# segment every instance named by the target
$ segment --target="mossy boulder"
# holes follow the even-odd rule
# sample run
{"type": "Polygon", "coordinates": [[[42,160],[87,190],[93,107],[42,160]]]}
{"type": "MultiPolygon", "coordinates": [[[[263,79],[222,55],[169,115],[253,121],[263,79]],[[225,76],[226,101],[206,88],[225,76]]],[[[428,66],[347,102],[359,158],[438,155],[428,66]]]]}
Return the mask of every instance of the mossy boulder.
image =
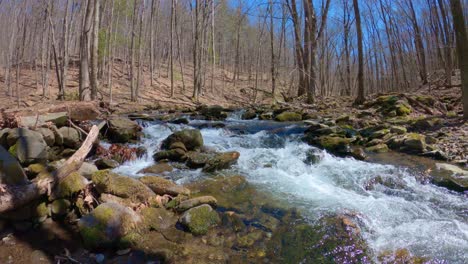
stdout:
{"type": "Polygon", "coordinates": [[[215,106],[217,105],[213,106],[202,106],[198,109],[200,113],[205,119],[210,120],[223,120],[227,118],[227,113],[226,113],[224,108],[220,106],[215,106]]]}
{"type": "Polygon", "coordinates": [[[54,193],[56,198],[63,198],[70,197],[74,194],[77,193],[85,188],[88,184],[89,183],[87,179],[77,172],[74,172],[69,175],[60,181],[57,185],[54,193]]]}
{"type": "Polygon", "coordinates": [[[204,204],[197,207],[192,208],[187,211],[181,216],[179,220],[181,224],[187,228],[189,232],[195,235],[203,235],[207,233],[211,227],[215,226],[220,223],[220,219],[216,211],[213,210],[211,206],[207,204],[204,204]]]}
{"type": "Polygon", "coordinates": [[[16,159],[5,149],[0,145],[0,184],[14,185],[18,185],[25,184],[28,182],[26,175],[23,169],[16,159]]]}
{"type": "Polygon", "coordinates": [[[253,110],[248,110],[244,112],[241,117],[244,120],[248,120],[255,119],[257,117],[257,113],[253,110]]]}
{"type": "Polygon", "coordinates": [[[366,151],[380,153],[384,153],[389,151],[389,149],[387,145],[383,143],[382,143],[380,144],[379,144],[369,147],[366,148],[366,151]]]}
{"type": "Polygon", "coordinates": [[[182,142],[188,151],[201,149],[200,148],[204,145],[203,138],[200,131],[196,129],[186,129],[174,133],[172,134],[168,137],[162,142],[162,149],[170,149],[171,145],[177,142],[182,142]]]}
{"type": "Polygon", "coordinates": [[[390,133],[390,130],[388,129],[383,129],[376,131],[371,134],[370,137],[372,139],[382,138],[383,137],[390,133]]]}
{"type": "Polygon", "coordinates": [[[127,143],[132,140],[138,140],[140,133],[141,127],[136,122],[131,120],[127,118],[120,117],[116,117],[108,121],[108,132],[107,130],[109,140],[114,143],[127,143]]]}
{"type": "Polygon", "coordinates": [[[318,145],[318,146],[338,155],[346,155],[350,153],[350,146],[351,140],[347,138],[338,137],[334,136],[321,136],[315,141],[318,145]]]}
{"type": "Polygon", "coordinates": [[[302,119],[302,114],[294,112],[286,111],[275,116],[275,120],[281,122],[294,122],[301,121],[302,119]]]}
{"type": "Polygon", "coordinates": [[[179,211],[185,211],[191,208],[196,207],[203,204],[208,204],[212,206],[216,206],[217,204],[217,199],[212,196],[201,196],[199,197],[198,197],[182,201],[183,202],[180,202],[176,209],[179,211]]]}
{"type": "Polygon", "coordinates": [[[205,167],[205,166],[212,157],[213,159],[213,155],[211,154],[193,151],[191,151],[186,153],[187,160],[186,161],[187,166],[192,169],[196,169],[205,167]]]}
{"type": "Polygon", "coordinates": [[[151,198],[155,196],[155,193],[144,184],[140,181],[130,177],[122,176],[108,170],[100,171],[93,174],[92,179],[98,192],[103,193],[108,193],[123,198],[127,198],[134,202],[147,202],[151,198]]]}
{"type": "Polygon", "coordinates": [[[81,218],[78,223],[79,231],[85,246],[92,249],[97,248],[114,246],[118,243],[120,239],[130,233],[142,221],[139,215],[129,208],[115,203],[103,203],[89,214],[81,218]]]}
{"type": "Polygon", "coordinates": [[[203,167],[203,171],[208,172],[212,172],[225,169],[229,169],[233,164],[235,164],[240,156],[240,153],[235,151],[230,151],[232,152],[226,152],[215,155],[213,158],[209,159],[204,168],[203,167]]]}
{"type": "Polygon", "coordinates": [[[395,106],[396,115],[397,114],[399,116],[404,116],[409,115],[412,111],[412,107],[405,103],[400,103],[395,106]]]}
{"type": "Polygon", "coordinates": [[[426,146],[425,136],[421,134],[413,133],[409,133],[405,135],[404,146],[404,150],[408,152],[415,153],[420,153],[425,152],[427,144],[426,146]]]}
{"type": "Polygon", "coordinates": [[[432,130],[436,129],[441,126],[443,122],[442,121],[440,118],[434,117],[430,117],[432,118],[426,118],[415,120],[415,121],[412,126],[413,129],[416,130],[420,131],[423,130],[432,130]]]}
{"type": "Polygon", "coordinates": [[[186,195],[186,196],[190,195],[190,190],[169,180],[165,179],[161,177],[153,176],[144,176],[139,178],[140,181],[147,186],[154,192],[157,194],[161,195],[168,194],[172,196],[182,195],[186,195]]]}

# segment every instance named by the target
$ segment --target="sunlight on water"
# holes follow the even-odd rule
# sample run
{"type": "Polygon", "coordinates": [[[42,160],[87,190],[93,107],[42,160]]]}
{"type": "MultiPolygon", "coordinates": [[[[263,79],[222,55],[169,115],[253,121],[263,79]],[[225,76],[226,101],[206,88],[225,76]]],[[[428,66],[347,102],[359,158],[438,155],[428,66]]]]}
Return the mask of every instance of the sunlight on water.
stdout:
{"type": "MultiPolygon", "coordinates": [[[[221,151],[235,150],[241,153],[238,163],[233,170],[243,175],[258,188],[266,190],[288,201],[292,206],[300,208],[304,215],[312,220],[324,214],[332,212],[345,212],[357,215],[361,222],[364,237],[376,252],[406,248],[416,255],[447,260],[451,263],[466,263],[468,259],[468,199],[462,195],[451,193],[444,189],[430,184],[420,184],[408,170],[390,165],[373,164],[348,158],[338,158],[299,141],[297,135],[291,135],[294,126],[276,128],[266,131],[258,128],[263,126],[261,121],[236,121],[230,120],[226,129],[202,129],[205,145],[221,151]],[[318,163],[310,165],[304,162],[310,151],[316,151],[321,158],[318,163]],[[366,188],[378,175],[385,184],[377,184],[371,188],[366,188]],[[242,133],[232,127],[240,127],[246,131],[242,133]],[[257,130],[261,132],[244,133],[257,130]]],[[[148,149],[149,155],[136,161],[128,163],[116,169],[120,173],[137,176],[136,172],[154,163],[150,155],[158,149],[160,142],[174,130],[181,129],[180,125],[157,124],[148,126],[144,130],[146,137],[142,143],[148,149]]],[[[200,176],[200,171],[179,174],[179,182],[188,181],[200,176]]]]}

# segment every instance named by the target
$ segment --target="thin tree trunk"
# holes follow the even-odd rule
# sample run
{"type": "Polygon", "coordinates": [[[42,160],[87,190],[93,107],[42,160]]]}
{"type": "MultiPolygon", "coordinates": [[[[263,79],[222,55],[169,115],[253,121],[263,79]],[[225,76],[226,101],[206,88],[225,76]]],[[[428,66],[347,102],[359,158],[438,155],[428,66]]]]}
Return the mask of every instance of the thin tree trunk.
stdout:
{"type": "Polygon", "coordinates": [[[361,21],[359,8],[358,4],[358,0],[353,0],[354,9],[356,21],[357,38],[358,44],[358,95],[354,103],[359,105],[364,103],[365,99],[364,92],[364,74],[363,47],[363,43],[362,34],[361,21]]]}

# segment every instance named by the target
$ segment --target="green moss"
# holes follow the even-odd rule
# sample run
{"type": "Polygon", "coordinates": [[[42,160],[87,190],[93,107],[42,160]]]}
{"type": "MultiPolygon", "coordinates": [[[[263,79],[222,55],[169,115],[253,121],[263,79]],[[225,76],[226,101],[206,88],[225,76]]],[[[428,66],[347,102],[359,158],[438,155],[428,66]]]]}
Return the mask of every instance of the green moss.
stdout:
{"type": "Polygon", "coordinates": [[[280,114],[275,117],[275,120],[281,122],[290,122],[301,121],[302,119],[302,115],[299,113],[293,112],[289,112],[287,111],[280,114]]]}
{"type": "Polygon", "coordinates": [[[56,195],[58,198],[69,197],[85,188],[88,182],[86,179],[77,172],[73,172],[62,180],[63,181],[60,181],[56,188],[56,195]]]}
{"type": "Polygon", "coordinates": [[[350,144],[351,140],[346,138],[329,136],[323,136],[319,138],[319,145],[324,148],[328,150],[333,151],[339,150],[344,147],[348,146],[350,144]]]}
{"type": "Polygon", "coordinates": [[[203,235],[207,233],[210,227],[217,225],[220,221],[218,214],[208,205],[202,205],[191,209],[184,213],[181,219],[182,224],[184,224],[192,234],[197,235],[203,235]]]}
{"type": "Polygon", "coordinates": [[[38,204],[35,211],[35,215],[39,218],[43,217],[48,215],[49,211],[46,203],[44,202],[38,204]]]}
{"type": "Polygon", "coordinates": [[[433,97],[424,95],[419,95],[418,97],[417,95],[415,99],[420,102],[424,104],[425,105],[429,106],[433,106],[433,104],[434,104],[436,100],[433,97]]]}
{"type": "Polygon", "coordinates": [[[51,205],[51,210],[53,214],[58,215],[65,215],[68,211],[71,205],[70,201],[65,199],[59,199],[54,201],[53,201],[51,205]]]}
{"type": "Polygon", "coordinates": [[[128,198],[134,202],[147,202],[149,198],[155,195],[148,187],[141,182],[137,180],[130,177],[124,176],[119,175],[108,170],[104,170],[95,172],[92,176],[92,180],[95,185],[98,192],[103,193],[108,193],[123,198],[128,198]]]}
{"type": "Polygon", "coordinates": [[[380,153],[384,153],[389,151],[389,149],[387,145],[385,144],[377,144],[377,145],[366,148],[366,151],[380,153]]]}
{"type": "Polygon", "coordinates": [[[238,237],[237,242],[237,246],[241,248],[248,248],[254,245],[254,243],[262,238],[263,234],[263,232],[259,230],[255,230],[255,231],[247,233],[248,234],[238,237]]]}
{"type": "Polygon", "coordinates": [[[13,145],[8,149],[10,150],[8,150],[10,154],[14,157],[17,157],[17,146],[18,144],[17,143],[13,145]]]}
{"type": "Polygon", "coordinates": [[[396,105],[396,114],[399,116],[404,116],[409,115],[412,111],[410,106],[402,103],[403,104],[396,105]]]}

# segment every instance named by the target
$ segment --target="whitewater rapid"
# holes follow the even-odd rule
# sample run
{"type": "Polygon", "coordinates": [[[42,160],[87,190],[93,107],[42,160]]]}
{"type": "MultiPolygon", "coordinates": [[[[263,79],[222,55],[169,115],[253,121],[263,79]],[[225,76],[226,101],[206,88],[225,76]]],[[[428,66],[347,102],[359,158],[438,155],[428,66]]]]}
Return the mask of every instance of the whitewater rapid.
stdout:
{"type": "MultiPolygon", "coordinates": [[[[423,184],[417,181],[413,172],[407,168],[359,161],[351,158],[339,158],[299,141],[304,128],[293,124],[282,124],[255,120],[245,121],[230,119],[225,122],[226,128],[206,128],[201,130],[206,146],[221,151],[238,151],[240,155],[237,165],[230,171],[245,176],[247,180],[261,190],[265,190],[285,201],[293,207],[299,208],[303,215],[312,221],[325,214],[337,212],[353,214],[359,218],[363,236],[375,252],[405,248],[415,255],[435,259],[444,260],[450,263],[468,263],[468,198],[462,194],[453,193],[431,184],[423,184]],[[365,186],[376,176],[394,183],[389,187],[379,184],[370,189],[365,186]],[[318,163],[312,164],[305,162],[309,152],[316,152],[322,158],[318,163]]],[[[115,170],[120,173],[138,177],[138,171],[153,164],[152,153],[158,149],[161,141],[175,131],[192,126],[198,127],[205,122],[192,120],[189,125],[178,125],[162,123],[143,123],[145,137],[140,144],[148,149],[148,155],[137,160],[124,164],[115,170]]],[[[176,171],[170,174],[177,183],[185,183],[209,176],[199,171],[176,171]]]]}

